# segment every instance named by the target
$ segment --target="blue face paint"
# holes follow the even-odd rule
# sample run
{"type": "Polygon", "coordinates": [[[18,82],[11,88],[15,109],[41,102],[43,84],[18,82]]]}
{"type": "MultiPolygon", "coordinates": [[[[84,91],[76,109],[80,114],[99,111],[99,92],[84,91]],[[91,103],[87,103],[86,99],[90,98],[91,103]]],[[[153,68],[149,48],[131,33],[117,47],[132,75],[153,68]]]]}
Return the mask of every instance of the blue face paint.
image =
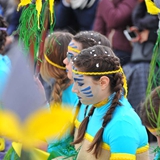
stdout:
{"type": "MultiPolygon", "coordinates": [[[[82,88],[83,86],[83,89],[80,89],[79,87],[79,91],[86,97],[93,97],[93,94],[90,86],[88,86],[84,88],[83,85],[85,85],[84,82],[84,76],[83,75],[75,74],[74,72],[73,77],[74,81],[77,82],[78,86],[82,88]]],[[[75,70],[78,70],[73,66],[72,68],[75,70]]],[[[79,98],[80,100],[80,97],[79,98]]]]}
{"type": "Polygon", "coordinates": [[[87,97],[93,97],[92,90],[91,92],[91,87],[89,86],[85,88],[80,91],[87,97]],[[86,91],[87,91],[87,92],[86,93],[86,91]]]}
{"type": "Polygon", "coordinates": [[[92,90],[91,89],[91,87],[89,86],[81,90],[81,92],[86,91],[92,90]]]}
{"type": "Polygon", "coordinates": [[[78,47],[73,43],[75,42],[70,42],[69,45],[70,47],[75,48],[77,49],[78,47]]]}
{"type": "Polygon", "coordinates": [[[67,52],[67,56],[68,62],[69,63],[71,59],[72,61],[72,59],[74,56],[74,54],[69,52],[67,52]]]}

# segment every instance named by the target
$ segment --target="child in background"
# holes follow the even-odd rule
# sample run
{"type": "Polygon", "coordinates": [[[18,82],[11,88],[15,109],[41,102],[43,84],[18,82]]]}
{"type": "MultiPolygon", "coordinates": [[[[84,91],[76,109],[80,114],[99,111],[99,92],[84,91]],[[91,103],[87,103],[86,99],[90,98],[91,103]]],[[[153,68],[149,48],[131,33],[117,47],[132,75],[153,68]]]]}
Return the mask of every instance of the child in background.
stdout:
{"type": "Polygon", "coordinates": [[[160,126],[160,86],[158,86],[150,93],[144,102],[140,107],[139,115],[140,115],[142,122],[153,135],[157,138],[158,146],[157,150],[156,151],[156,155],[154,159],[154,160],[158,160],[160,157],[160,126]]]}

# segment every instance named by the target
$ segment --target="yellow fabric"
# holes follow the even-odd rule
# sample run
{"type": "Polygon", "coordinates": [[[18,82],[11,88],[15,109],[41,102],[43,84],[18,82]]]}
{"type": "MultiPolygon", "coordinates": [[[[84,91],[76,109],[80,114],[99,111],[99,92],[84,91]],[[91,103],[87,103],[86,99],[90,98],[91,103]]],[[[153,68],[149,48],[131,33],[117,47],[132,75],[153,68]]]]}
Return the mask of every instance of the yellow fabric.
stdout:
{"type": "Polygon", "coordinates": [[[36,6],[37,14],[38,24],[38,28],[40,28],[40,25],[39,20],[42,7],[42,0],[36,0],[36,6]]]}
{"type": "MultiPolygon", "coordinates": [[[[149,144],[147,144],[147,145],[137,149],[136,154],[142,153],[146,151],[148,151],[149,147],[149,144]]],[[[91,142],[92,142],[94,138],[92,136],[87,133],[86,132],[84,138],[91,142]]],[[[104,143],[102,143],[102,148],[106,150],[109,150],[110,152],[110,146],[108,144],[104,143]]]]}
{"type": "Polygon", "coordinates": [[[108,98],[104,100],[95,104],[94,103],[94,107],[96,107],[97,108],[102,106],[108,103],[108,98]]]}
{"type": "Polygon", "coordinates": [[[144,152],[149,150],[149,144],[147,144],[147,145],[137,149],[136,153],[138,154],[143,153],[144,153],[144,152]]]}
{"type": "Polygon", "coordinates": [[[12,145],[13,148],[19,157],[21,156],[22,143],[21,145],[21,143],[13,142],[12,145]]]}
{"type": "MultiPolygon", "coordinates": [[[[91,142],[92,142],[94,138],[90,135],[87,133],[86,132],[84,138],[91,142]]],[[[110,146],[108,144],[104,143],[102,143],[102,148],[108,150],[110,150],[110,146]]]]}
{"type": "Polygon", "coordinates": [[[0,151],[3,151],[5,148],[5,139],[1,137],[0,138],[0,151]]]}
{"type": "Polygon", "coordinates": [[[156,7],[155,3],[150,0],[145,0],[146,6],[147,6],[147,10],[150,14],[157,15],[159,12],[160,14],[160,9],[156,7]]]}
{"type": "Polygon", "coordinates": [[[74,123],[76,128],[78,129],[81,123],[76,119],[74,123]]]}
{"type": "Polygon", "coordinates": [[[51,24],[53,24],[53,14],[54,10],[53,12],[54,4],[54,0],[49,0],[49,6],[50,12],[51,24]]]}
{"type": "Polygon", "coordinates": [[[21,0],[21,1],[18,6],[17,10],[19,11],[19,8],[27,5],[31,3],[33,1],[31,0],[21,0]]]}
{"type": "Polygon", "coordinates": [[[110,159],[111,160],[136,160],[136,156],[135,155],[122,153],[121,154],[119,153],[112,153],[110,159]]]}

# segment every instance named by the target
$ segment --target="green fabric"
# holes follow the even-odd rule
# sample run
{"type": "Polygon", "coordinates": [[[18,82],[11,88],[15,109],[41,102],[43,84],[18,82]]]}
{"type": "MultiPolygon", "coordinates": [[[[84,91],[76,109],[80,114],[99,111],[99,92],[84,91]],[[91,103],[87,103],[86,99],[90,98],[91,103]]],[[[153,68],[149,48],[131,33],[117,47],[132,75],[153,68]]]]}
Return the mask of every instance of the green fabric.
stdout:
{"type": "Polygon", "coordinates": [[[67,139],[56,142],[58,143],[53,143],[53,145],[51,145],[52,151],[50,154],[49,158],[48,159],[48,160],[52,160],[54,158],[61,156],[66,157],[62,159],[66,159],[70,157],[73,157],[73,160],[77,160],[76,159],[78,153],[75,149],[73,145],[69,144],[72,142],[73,142],[73,137],[69,136],[71,137],[68,137],[67,139]]]}

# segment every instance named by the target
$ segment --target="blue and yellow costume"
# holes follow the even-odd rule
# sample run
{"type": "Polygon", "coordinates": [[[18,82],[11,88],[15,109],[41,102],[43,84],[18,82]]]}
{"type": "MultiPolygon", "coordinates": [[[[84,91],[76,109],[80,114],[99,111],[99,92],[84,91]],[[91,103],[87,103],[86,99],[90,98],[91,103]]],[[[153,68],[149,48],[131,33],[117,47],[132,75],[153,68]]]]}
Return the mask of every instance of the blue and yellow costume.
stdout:
{"type": "MultiPolygon", "coordinates": [[[[60,152],[65,152],[67,154],[65,150],[67,150],[67,148],[70,144],[71,141],[72,143],[73,137],[69,134],[71,133],[66,133],[63,138],[58,139],[60,140],[54,139],[53,141],[49,142],[48,151],[48,152],[52,153],[50,152],[58,152],[53,154],[56,154],[54,155],[61,156],[59,155],[64,154],[60,152]]],[[[79,100],[76,94],[71,91],[72,89],[73,84],[72,84],[69,86],[63,91],[62,96],[62,107],[64,106],[68,106],[73,108],[73,114],[75,114],[76,108],[79,100]]]]}
{"type": "MultiPolygon", "coordinates": [[[[136,159],[136,155],[140,153],[142,153],[148,151],[149,146],[148,145],[148,138],[147,133],[145,128],[142,124],[140,119],[133,109],[129,103],[127,99],[122,96],[123,97],[119,100],[122,105],[123,106],[117,106],[114,112],[111,120],[104,129],[102,140],[103,140],[102,147],[104,150],[108,150],[111,154],[111,158],[115,160],[128,158],[129,159],[136,159]]],[[[113,96],[112,94],[109,99],[108,103],[100,107],[95,108],[93,115],[90,117],[87,128],[84,138],[91,142],[98,131],[102,126],[102,122],[103,122],[102,118],[111,105],[111,104],[113,96]]]]}

